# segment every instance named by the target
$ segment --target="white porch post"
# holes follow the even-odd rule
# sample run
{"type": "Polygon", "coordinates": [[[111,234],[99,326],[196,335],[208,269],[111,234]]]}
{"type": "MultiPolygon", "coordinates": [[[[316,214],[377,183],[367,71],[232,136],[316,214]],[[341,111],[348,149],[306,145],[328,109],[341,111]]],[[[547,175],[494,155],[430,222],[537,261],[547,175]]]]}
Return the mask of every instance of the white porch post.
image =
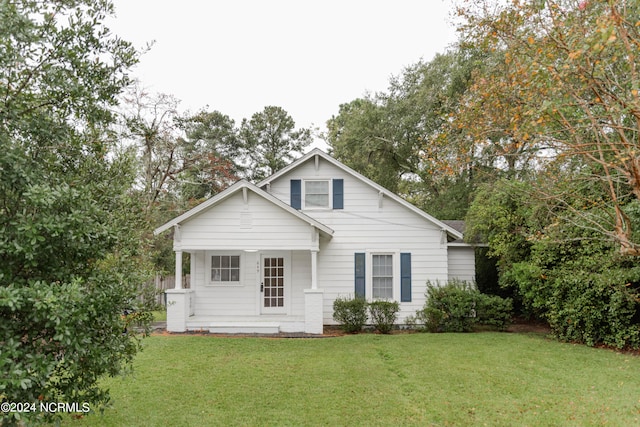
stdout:
{"type": "Polygon", "coordinates": [[[304,289],[305,299],[305,333],[318,334],[323,334],[323,313],[324,291],[318,288],[317,277],[317,262],[318,250],[313,248],[310,252],[311,256],[311,289],[304,289]]]}
{"type": "Polygon", "coordinates": [[[174,288],[177,289],[182,289],[182,251],[180,250],[176,250],[175,253],[175,284],[174,288]]]}
{"type": "Polygon", "coordinates": [[[175,282],[174,289],[166,289],[167,303],[167,330],[170,332],[185,332],[187,329],[187,318],[193,314],[193,291],[190,289],[183,289],[182,286],[182,250],[175,250],[175,282]]]}
{"type": "Polygon", "coordinates": [[[311,289],[316,290],[317,288],[317,257],[318,251],[314,250],[311,250],[311,289]]]}

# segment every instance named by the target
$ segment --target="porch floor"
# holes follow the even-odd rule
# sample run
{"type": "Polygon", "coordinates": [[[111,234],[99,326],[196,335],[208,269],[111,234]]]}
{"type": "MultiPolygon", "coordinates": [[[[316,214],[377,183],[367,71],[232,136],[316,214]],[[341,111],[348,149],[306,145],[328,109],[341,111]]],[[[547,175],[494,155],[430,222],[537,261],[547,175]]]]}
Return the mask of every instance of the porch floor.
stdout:
{"type": "Polygon", "coordinates": [[[304,332],[305,328],[305,321],[304,316],[276,315],[257,315],[253,316],[192,316],[187,318],[186,325],[186,329],[190,331],[208,331],[211,333],[256,333],[273,334],[283,332],[304,332]]]}

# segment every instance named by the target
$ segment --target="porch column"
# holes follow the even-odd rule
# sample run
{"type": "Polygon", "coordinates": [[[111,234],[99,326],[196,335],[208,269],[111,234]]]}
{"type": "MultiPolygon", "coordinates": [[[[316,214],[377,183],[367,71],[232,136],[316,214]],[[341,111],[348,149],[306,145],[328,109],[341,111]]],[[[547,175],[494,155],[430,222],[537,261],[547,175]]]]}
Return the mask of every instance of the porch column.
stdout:
{"type": "Polygon", "coordinates": [[[316,334],[323,334],[323,311],[324,291],[317,289],[304,289],[305,299],[305,333],[316,334]]]}
{"type": "Polygon", "coordinates": [[[318,251],[316,250],[311,250],[311,289],[316,290],[317,288],[317,257],[318,251]]]}
{"type": "MultiPolygon", "coordinates": [[[[323,314],[324,290],[318,289],[317,270],[318,247],[310,250],[311,258],[311,289],[304,289],[305,299],[305,333],[316,334],[323,334],[323,314]]],[[[317,231],[316,233],[316,243],[317,241],[317,231]]]]}
{"type": "Polygon", "coordinates": [[[180,250],[176,250],[175,253],[175,284],[174,288],[177,289],[182,289],[182,251],[180,250]]]}
{"type": "Polygon", "coordinates": [[[168,289],[165,291],[167,298],[167,303],[166,307],[167,313],[167,331],[172,332],[185,332],[187,329],[187,319],[193,315],[193,303],[194,293],[192,289],[168,289]]]}

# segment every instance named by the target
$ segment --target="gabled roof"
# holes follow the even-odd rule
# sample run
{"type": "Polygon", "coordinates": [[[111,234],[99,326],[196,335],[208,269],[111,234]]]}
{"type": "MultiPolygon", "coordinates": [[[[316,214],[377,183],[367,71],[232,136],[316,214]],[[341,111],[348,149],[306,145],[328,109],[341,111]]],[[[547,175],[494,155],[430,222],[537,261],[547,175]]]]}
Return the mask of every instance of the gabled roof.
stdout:
{"type": "Polygon", "coordinates": [[[423,211],[394,193],[386,189],[363,175],[359,173],[335,159],[325,152],[317,148],[315,148],[290,164],[257,184],[259,188],[271,182],[288,173],[302,164],[318,156],[359,180],[370,186],[387,197],[399,203],[438,227],[443,230],[454,239],[463,239],[462,233],[444,222],[439,220],[423,211]]]}
{"type": "Polygon", "coordinates": [[[333,235],[334,231],[330,228],[305,214],[293,208],[284,202],[245,180],[240,180],[221,192],[179,216],[159,227],[154,230],[154,234],[157,235],[173,227],[186,221],[211,207],[215,206],[233,195],[241,191],[250,191],[263,198],[303,221],[315,227],[323,233],[329,236],[333,235]]]}

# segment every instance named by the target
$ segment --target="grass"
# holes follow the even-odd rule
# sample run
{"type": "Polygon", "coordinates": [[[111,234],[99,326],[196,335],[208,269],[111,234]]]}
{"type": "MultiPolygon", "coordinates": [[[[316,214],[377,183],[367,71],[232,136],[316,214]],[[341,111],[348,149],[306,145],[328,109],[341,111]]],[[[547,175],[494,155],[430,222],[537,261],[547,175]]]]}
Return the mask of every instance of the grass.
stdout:
{"type": "Polygon", "coordinates": [[[283,425],[329,425],[544,426],[640,425],[640,357],[550,341],[537,334],[478,333],[474,334],[403,334],[386,336],[371,334],[319,339],[228,338],[188,335],[154,336],[146,340],[146,349],[136,358],[134,376],[105,380],[112,393],[113,407],[103,415],[91,414],[80,420],[65,419],[64,426],[120,426],[283,425]]]}
{"type": "Polygon", "coordinates": [[[166,321],[167,319],[167,314],[166,309],[162,310],[154,311],[152,312],[153,316],[153,321],[166,321]]]}

